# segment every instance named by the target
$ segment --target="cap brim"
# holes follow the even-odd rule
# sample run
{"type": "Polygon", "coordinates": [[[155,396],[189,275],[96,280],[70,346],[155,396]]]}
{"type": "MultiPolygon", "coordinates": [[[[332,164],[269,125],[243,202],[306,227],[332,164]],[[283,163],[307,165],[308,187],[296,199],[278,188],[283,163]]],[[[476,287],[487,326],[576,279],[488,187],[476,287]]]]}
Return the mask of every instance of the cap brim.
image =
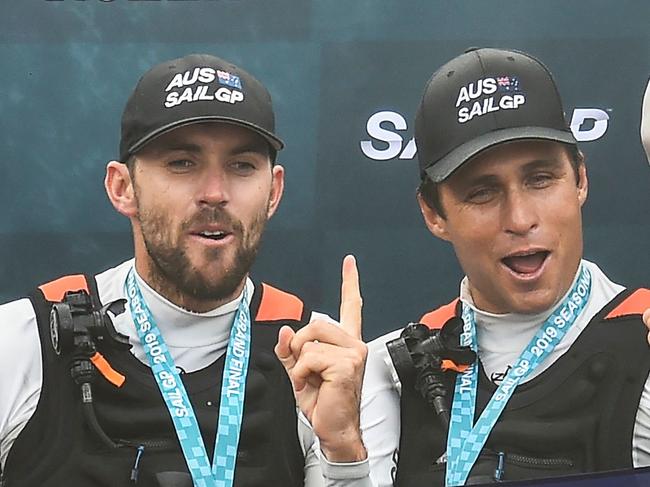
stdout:
{"type": "Polygon", "coordinates": [[[185,126],[199,123],[214,122],[221,122],[235,125],[252,130],[262,136],[271,146],[274,150],[279,151],[284,148],[284,142],[280,139],[270,132],[254,124],[234,118],[218,116],[201,116],[180,120],[162,127],[148,134],[139,140],[129,148],[127,154],[122,154],[120,158],[124,158],[134,154],[153,140],[162,135],[178,128],[185,126]]]}
{"type": "Polygon", "coordinates": [[[501,143],[512,141],[531,139],[555,141],[575,145],[577,141],[571,132],[542,127],[517,127],[493,131],[471,140],[458,147],[430,166],[425,169],[425,173],[432,181],[437,183],[443,181],[448,177],[464,163],[482,151],[501,143]]]}

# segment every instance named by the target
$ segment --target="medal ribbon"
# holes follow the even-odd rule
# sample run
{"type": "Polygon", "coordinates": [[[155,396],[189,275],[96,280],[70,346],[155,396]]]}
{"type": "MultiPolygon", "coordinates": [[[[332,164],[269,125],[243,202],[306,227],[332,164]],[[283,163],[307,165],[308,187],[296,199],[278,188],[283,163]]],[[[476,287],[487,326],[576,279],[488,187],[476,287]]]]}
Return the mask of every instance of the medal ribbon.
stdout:
{"type": "MultiPolygon", "coordinates": [[[[447,444],[447,459],[446,482],[447,487],[464,485],[472,468],[485,444],[490,433],[518,385],[523,381],[549,356],[575,322],[587,303],[591,290],[591,275],[586,267],[582,264],[578,278],[564,300],[558,305],[536,333],[498,387],[474,426],[472,426],[475,414],[476,396],[478,377],[478,361],[474,362],[465,372],[458,374],[455,386],[447,444]]],[[[460,340],[460,345],[469,346],[477,353],[475,313],[468,305],[463,304],[462,315],[464,325],[460,340]]]]}
{"type": "Polygon", "coordinates": [[[246,286],[231,330],[225,359],[221,390],[221,395],[213,461],[209,461],[199,426],[188,395],[171,355],[153,316],[143,297],[135,276],[135,272],[131,268],[125,284],[131,314],[150,367],[174,425],[176,433],[195,487],[231,487],[233,483],[236,459],[242,422],[246,379],[250,354],[251,330],[251,320],[246,286]]]}

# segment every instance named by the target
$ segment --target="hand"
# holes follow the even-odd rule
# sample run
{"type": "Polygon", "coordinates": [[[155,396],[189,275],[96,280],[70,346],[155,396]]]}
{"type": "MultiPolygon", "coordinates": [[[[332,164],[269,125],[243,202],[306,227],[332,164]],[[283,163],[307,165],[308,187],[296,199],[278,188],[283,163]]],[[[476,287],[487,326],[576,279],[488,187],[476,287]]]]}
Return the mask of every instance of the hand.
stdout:
{"type": "MultiPolygon", "coordinates": [[[[647,328],[650,330],[650,312],[650,308],[647,308],[643,314],[643,321],[647,328]]],[[[649,345],[650,343],[650,331],[649,332],[647,338],[649,345]]]]}
{"type": "Polygon", "coordinates": [[[311,424],[320,442],[321,450],[330,462],[353,462],[365,459],[367,454],[362,442],[359,421],[361,389],[367,354],[367,346],[362,340],[362,301],[359,288],[359,277],[354,257],[349,255],[343,260],[340,314],[340,326],[323,320],[315,320],[295,333],[290,327],[284,327],[280,330],[275,351],[290,377],[298,405],[311,424]]]}

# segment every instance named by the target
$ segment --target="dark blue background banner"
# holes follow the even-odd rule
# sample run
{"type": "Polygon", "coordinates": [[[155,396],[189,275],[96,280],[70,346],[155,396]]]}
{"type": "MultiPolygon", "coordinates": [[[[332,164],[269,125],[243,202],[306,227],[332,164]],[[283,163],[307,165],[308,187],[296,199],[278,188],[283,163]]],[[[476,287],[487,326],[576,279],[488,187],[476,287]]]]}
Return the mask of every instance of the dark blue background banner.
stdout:
{"type": "Polygon", "coordinates": [[[243,66],[266,84],[274,97],[279,132],[288,144],[280,159],[288,171],[285,199],[270,225],[254,272],[258,277],[302,294],[313,306],[335,316],[338,312],[340,261],[350,251],[358,256],[365,302],[365,335],[368,339],[419,317],[424,311],[454,297],[461,274],[450,246],[433,238],[424,228],[414,196],[418,180],[412,120],[423,86],[433,70],[471,45],[519,48],[540,57],[553,71],[587,160],[591,188],[585,211],[585,254],[619,282],[628,286],[650,285],[650,171],[639,140],[640,101],[650,73],[650,3],[645,0],[589,1],[564,0],[504,2],[424,0],[359,0],[352,2],[293,0],[4,0],[0,6],[0,147],[3,171],[0,180],[0,301],[20,296],[39,283],[69,272],[98,272],[132,255],[129,223],[114,211],[105,196],[102,183],[106,162],[117,156],[120,113],[129,93],[143,71],[160,61],[192,52],[211,52],[243,66]]]}

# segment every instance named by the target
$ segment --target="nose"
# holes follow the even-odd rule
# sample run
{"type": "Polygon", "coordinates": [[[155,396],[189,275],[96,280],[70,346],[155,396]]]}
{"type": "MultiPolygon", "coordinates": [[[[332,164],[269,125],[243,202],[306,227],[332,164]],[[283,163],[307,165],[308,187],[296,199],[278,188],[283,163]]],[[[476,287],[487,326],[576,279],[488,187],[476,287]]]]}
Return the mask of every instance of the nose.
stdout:
{"type": "Polygon", "coordinates": [[[229,200],[229,183],[226,172],[221,169],[210,168],[202,173],[199,177],[199,188],[197,194],[197,199],[200,205],[211,206],[225,206],[229,200]]]}
{"type": "Polygon", "coordinates": [[[502,213],[503,227],[506,232],[513,235],[524,236],[535,230],[539,225],[539,215],[537,207],[537,201],[528,193],[520,189],[509,191],[502,213]]]}

